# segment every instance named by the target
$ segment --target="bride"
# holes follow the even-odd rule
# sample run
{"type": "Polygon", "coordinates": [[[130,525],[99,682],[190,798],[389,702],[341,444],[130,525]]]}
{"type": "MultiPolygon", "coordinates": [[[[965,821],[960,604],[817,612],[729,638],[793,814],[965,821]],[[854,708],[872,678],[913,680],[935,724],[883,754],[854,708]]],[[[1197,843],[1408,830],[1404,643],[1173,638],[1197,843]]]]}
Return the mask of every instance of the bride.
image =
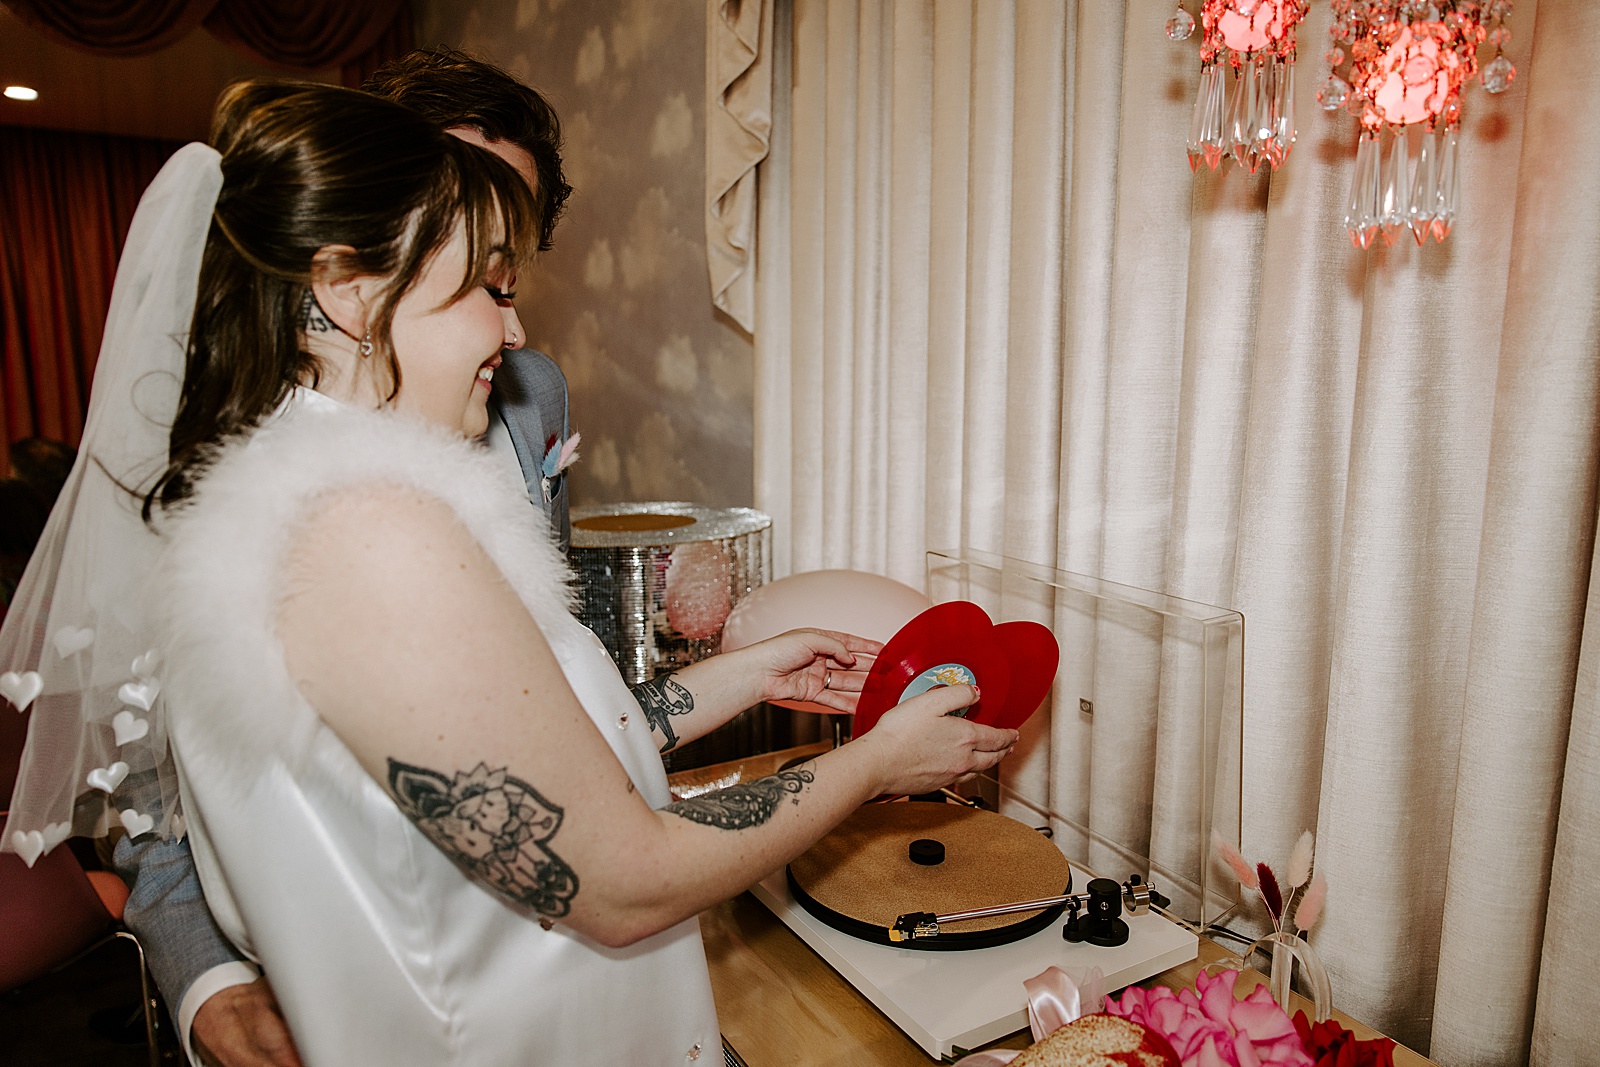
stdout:
{"type": "MultiPolygon", "coordinates": [[[[166,544],[147,586],[136,560],[99,585],[97,557],[60,536],[40,567],[63,569],[33,604],[37,635],[71,629],[72,670],[37,636],[18,645],[47,676],[35,715],[88,738],[52,757],[30,739],[28,778],[89,782],[111,799],[58,818],[72,785],[14,809],[5,844],[65,826],[92,834],[117,817],[132,832],[150,831],[148,815],[116,809],[114,770],[162,769],[169,735],[183,804],[156,832],[189,832],[209,904],[226,934],[266,968],[306,1064],[681,1064],[717,1054],[718,1032],[696,914],[784,864],[875,794],[925,792],[997,764],[1017,737],[949,715],[979,696],[960,685],[908,700],[861,739],[768,778],[674,804],[658,754],[661,745],[698,736],[759,700],[793,698],[851,709],[873,644],[843,635],[803,630],[695,665],[630,695],[599,641],[571,617],[568,573],[539,512],[476,443],[509,325],[504,291],[539,236],[526,186],[508,166],[389,102],[330,87],[244,84],[223,97],[212,149],[191,145],[176,155],[145,199],[167,222],[135,221],[108,327],[132,339],[105,347],[94,396],[134,428],[159,421],[142,397],[176,348],[160,324],[192,314],[165,460],[143,510],[166,544]],[[70,590],[93,588],[80,618],[59,614],[70,590]],[[148,273],[170,279],[173,307],[141,311],[164,291],[148,273]]],[[[103,471],[131,484],[135,438],[89,432],[103,471]]],[[[76,471],[71,508],[114,490],[76,471]]]]}

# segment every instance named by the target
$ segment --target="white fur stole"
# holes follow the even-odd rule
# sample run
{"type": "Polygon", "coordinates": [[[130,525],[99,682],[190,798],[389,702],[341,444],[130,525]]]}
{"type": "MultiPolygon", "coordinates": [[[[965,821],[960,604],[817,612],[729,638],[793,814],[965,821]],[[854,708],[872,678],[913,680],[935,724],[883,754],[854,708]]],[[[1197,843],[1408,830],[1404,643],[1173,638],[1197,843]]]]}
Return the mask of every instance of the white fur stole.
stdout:
{"type": "Polygon", "coordinates": [[[194,499],[163,523],[170,540],[157,573],[157,614],[163,634],[164,688],[168,715],[183,757],[227,761],[229,754],[277,745],[292,765],[308,751],[320,722],[290,680],[275,624],[283,591],[283,565],[291,533],[320,494],[369,485],[409,486],[447,503],[485,551],[544,631],[574,607],[570,572],[543,515],[499,461],[478,444],[399,414],[345,408],[334,411],[301,408],[271,422],[248,440],[228,446],[198,484],[194,499]],[[185,736],[202,742],[185,753],[181,742],[185,736]]]}

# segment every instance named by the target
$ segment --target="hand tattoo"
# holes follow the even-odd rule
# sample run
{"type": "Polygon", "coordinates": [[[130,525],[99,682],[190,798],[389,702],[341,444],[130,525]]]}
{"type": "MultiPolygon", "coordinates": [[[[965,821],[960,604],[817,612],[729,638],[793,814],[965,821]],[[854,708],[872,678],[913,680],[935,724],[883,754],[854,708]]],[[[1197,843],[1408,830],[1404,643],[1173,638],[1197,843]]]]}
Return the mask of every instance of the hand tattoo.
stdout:
{"type": "Polygon", "coordinates": [[[814,772],[804,769],[790,769],[747,783],[736,784],[727,788],[670,804],[664,810],[697,823],[730,830],[738,830],[764,824],[771,819],[784,799],[792,795],[797,803],[799,794],[816,778],[814,772]]]}
{"type": "Polygon", "coordinates": [[[457,865],[510,900],[556,919],[567,915],[580,884],[574,871],[547,845],[562,825],[563,809],[549,802],[528,784],[509,775],[506,768],[491,772],[483,762],[469,772],[457,772],[452,779],[438,772],[389,760],[389,789],[402,811],[457,865]]]}
{"type": "Polygon", "coordinates": [[[661,734],[664,740],[659,747],[660,753],[668,752],[678,744],[678,738],[670,723],[671,716],[686,715],[693,711],[695,704],[693,694],[668,674],[642,684],[631,689],[632,694],[644,713],[652,730],[661,734]]]}

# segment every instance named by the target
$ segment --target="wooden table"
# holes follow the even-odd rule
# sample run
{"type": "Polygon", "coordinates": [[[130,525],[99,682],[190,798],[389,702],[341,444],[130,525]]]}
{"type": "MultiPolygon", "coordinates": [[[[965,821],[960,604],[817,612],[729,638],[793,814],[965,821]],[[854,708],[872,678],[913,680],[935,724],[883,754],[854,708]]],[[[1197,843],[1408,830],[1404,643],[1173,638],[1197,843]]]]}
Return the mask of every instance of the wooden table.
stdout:
{"type": "MultiPolygon", "coordinates": [[[[703,912],[700,920],[721,1027],[728,1044],[753,1067],[928,1067],[935,1062],[748,892],[703,912]]],[[[742,767],[744,780],[769,774],[790,757],[818,752],[828,746],[812,745],[674,775],[672,781],[711,781],[742,767]]],[[[1144,985],[1163,984],[1175,989],[1190,987],[1199,968],[1228,954],[1223,948],[1202,937],[1199,958],[1149,979],[1144,985]]],[[[1395,1067],[1426,1067],[1431,1061],[1402,1047],[1395,1050],[1395,1067]]],[[[1026,1030],[986,1047],[1020,1049],[1030,1044],[1026,1030]]],[[[1360,1037],[1378,1036],[1373,1030],[1337,1012],[1336,1017],[1360,1037]]],[[[1249,970],[1240,979],[1252,986],[1261,984],[1262,977],[1249,970]]]]}

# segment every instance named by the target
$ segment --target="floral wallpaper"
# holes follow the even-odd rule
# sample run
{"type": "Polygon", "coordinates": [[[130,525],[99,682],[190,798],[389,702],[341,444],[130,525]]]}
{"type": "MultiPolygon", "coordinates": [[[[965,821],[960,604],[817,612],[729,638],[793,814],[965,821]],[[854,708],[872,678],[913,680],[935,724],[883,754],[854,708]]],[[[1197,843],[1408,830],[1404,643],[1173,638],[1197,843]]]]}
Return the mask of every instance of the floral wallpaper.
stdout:
{"type": "Polygon", "coordinates": [[[417,0],[418,42],[456,47],[502,67],[549,98],[564,123],[566,174],[575,191],[555,235],[555,247],[518,281],[518,307],[533,345],[558,360],[570,382],[572,427],[584,436],[572,482],[573,504],[680,499],[720,506],[749,505],[753,494],[752,349],[747,335],[711,305],[703,244],[705,7],[694,0],[417,0]]]}

